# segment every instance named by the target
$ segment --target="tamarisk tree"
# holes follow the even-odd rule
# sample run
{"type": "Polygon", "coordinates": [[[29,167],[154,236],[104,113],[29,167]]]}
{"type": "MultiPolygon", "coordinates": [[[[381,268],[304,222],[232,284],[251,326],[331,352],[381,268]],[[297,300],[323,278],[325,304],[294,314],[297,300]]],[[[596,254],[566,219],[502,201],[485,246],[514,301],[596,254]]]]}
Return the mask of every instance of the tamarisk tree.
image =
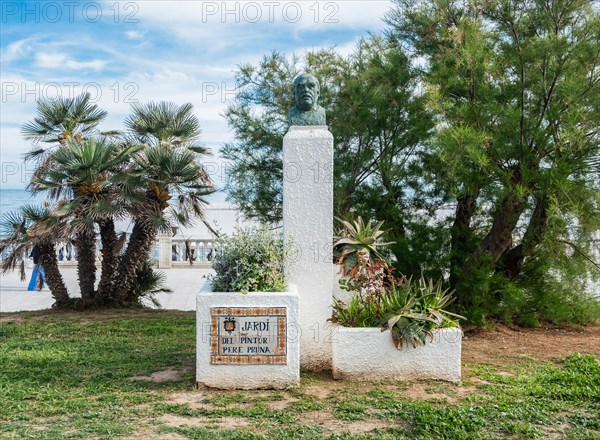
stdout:
{"type": "Polygon", "coordinates": [[[568,297],[581,292],[588,272],[593,233],[600,228],[600,17],[596,2],[585,0],[539,0],[527,2],[508,0],[471,1],[463,2],[397,0],[395,9],[387,16],[391,34],[423,65],[429,105],[436,115],[437,128],[428,171],[438,183],[445,197],[455,203],[450,228],[450,285],[458,290],[459,303],[478,321],[494,311],[498,313],[512,301],[513,310],[528,303],[533,318],[552,306],[550,297],[568,297]],[[526,302],[528,294],[538,300],[526,302]]]}

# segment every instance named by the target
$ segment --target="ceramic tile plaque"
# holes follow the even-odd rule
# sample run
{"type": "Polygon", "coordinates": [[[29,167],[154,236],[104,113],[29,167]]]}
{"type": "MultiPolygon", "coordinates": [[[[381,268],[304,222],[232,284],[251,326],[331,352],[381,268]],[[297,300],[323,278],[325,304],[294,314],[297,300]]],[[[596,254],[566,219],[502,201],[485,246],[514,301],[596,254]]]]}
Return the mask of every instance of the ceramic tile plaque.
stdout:
{"type": "Polygon", "coordinates": [[[287,364],[287,309],[283,307],[214,307],[210,309],[211,319],[211,364],[287,364]]]}

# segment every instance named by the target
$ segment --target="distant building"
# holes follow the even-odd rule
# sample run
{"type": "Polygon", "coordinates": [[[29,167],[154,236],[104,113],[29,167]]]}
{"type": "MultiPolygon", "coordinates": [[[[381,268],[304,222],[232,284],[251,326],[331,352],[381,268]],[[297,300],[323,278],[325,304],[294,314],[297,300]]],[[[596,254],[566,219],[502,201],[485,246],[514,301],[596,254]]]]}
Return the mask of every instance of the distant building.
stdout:
{"type": "MultiPolygon", "coordinates": [[[[225,202],[209,204],[204,209],[204,219],[194,218],[192,225],[184,227],[180,226],[173,226],[171,231],[159,233],[157,237],[157,243],[151,252],[150,257],[157,262],[160,268],[167,268],[181,266],[186,266],[190,264],[203,265],[209,264],[216,252],[214,242],[219,234],[232,234],[237,228],[257,225],[256,222],[246,220],[235,205],[225,202]]],[[[134,223],[130,218],[116,223],[116,229],[118,234],[125,232],[130,235],[134,223]]]]}
{"type": "MultiPolygon", "coordinates": [[[[186,227],[177,226],[173,228],[173,239],[179,239],[209,240],[216,238],[213,232],[229,234],[233,233],[236,228],[256,225],[256,223],[245,219],[236,206],[228,202],[213,203],[204,208],[205,216],[204,221],[197,218],[193,218],[193,224],[186,227]]],[[[116,229],[118,234],[125,232],[130,235],[134,222],[130,219],[120,221],[116,222],[116,229]]]]}

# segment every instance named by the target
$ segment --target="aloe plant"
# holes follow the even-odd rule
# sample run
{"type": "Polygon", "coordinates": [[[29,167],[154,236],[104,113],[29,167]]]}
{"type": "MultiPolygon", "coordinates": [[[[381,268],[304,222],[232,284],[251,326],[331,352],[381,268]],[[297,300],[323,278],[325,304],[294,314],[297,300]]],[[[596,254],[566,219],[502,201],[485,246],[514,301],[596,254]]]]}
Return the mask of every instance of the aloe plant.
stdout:
{"type": "Polygon", "coordinates": [[[380,250],[393,243],[384,241],[383,237],[385,233],[382,229],[383,222],[365,224],[363,218],[359,217],[354,221],[339,220],[343,226],[340,236],[334,245],[334,254],[337,258],[342,276],[340,283],[341,288],[355,294],[347,304],[338,299],[334,299],[332,321],[348,327],[381,327],[382,331],[390,330],[394,345],[398,348],[408,345],[414,347],[418,344],[425,344],[427,337],[431,337],[433,329],[457,325],[456,320],[465,318],[445,310],[454,300],[453,291],[443,288],[441,282],[435,283],[422,277],[415,283],[403,276],[399,278],[393,275],[393,271],[380,250]]]}

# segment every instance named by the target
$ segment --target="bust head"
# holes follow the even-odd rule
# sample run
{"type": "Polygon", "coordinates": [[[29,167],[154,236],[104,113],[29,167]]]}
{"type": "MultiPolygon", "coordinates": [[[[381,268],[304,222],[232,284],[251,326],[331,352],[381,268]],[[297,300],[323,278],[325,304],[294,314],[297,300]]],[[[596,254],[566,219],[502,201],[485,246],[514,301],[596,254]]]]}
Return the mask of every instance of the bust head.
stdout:
{"type": "Polygon", "coordinates": [[[300,74],[294,81],[294,92],[297,108],[302,111],[309,111],[316,107],[320,92],[320,87],[317,78],[309,74],[300,74]]]}

